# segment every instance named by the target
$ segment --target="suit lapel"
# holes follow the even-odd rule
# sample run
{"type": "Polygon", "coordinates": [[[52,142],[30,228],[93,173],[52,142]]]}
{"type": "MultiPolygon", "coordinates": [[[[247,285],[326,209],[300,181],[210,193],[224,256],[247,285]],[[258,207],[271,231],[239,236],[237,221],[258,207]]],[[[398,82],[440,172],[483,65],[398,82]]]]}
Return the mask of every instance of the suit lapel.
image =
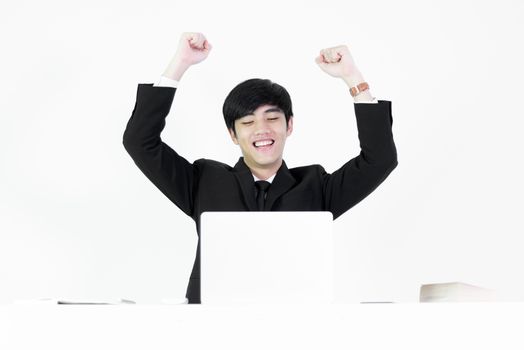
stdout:
{"type": "Polygon", "coordinates": [[[241,157],[234,167],[235,172],[234,173],[242,192],[245,202],[247,206],[250,211],[257,211],[257,206],[255,201],[254,186],[254,179],[252,174],[249,168],[245,164],[242,157],[241,157]]]}
{"type": "Polygon", "coordinates": [[[283,160],[282,164],[270,186],[267,194],[265,206],[266,210],[271,210],[274,203],[278,198],[292,188],[296,181],[292,176],[284,161],[283,160]]]}

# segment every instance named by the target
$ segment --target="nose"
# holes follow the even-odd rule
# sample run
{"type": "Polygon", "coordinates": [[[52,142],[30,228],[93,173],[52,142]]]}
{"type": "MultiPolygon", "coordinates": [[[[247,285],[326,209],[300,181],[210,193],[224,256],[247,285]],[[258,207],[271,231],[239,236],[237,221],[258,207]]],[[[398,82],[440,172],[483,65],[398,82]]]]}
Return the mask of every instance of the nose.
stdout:
{"type": "Polygon", "coordinates": [[[257,123],[257,127],[255,133],[255,135],[259,136],[260,135],[268,134],[270,133],[270,129],[268,124],[267,121],[263,120],[257,123]]]}

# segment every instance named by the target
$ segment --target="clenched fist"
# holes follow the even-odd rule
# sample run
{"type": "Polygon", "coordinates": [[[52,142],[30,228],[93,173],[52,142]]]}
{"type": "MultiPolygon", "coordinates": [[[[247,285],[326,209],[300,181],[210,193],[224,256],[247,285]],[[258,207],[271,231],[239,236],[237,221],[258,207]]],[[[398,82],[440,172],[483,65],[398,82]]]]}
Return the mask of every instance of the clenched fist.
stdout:
{"type": "Polygon", "coordinates": [[[343,45],[339,46],[333,47],[321,50],[319,56],[315,60],[315,61],[323,71],[332,76],[344,78],[350,77],[358,73],[358,70],[351,55],[347,46],[343,45]]]}
{"type": "Polygon", "coordinates": [[[188,65],[192,65],[200,62],[207,58],[212,47],[205,37],[202,33],[185,32],[181,35],[178,48],[175,57],[179,59],[183,63],[188,65]]]}
{"type": "Polygon", "coordinates": [[[207,58],[212,47],[203,34],[194,32],[186,32],[181,35],[176,53],[166,69],[163,75],[175,80],[180,80],[185,71],[191,66],[200,62],[207,58]]]}

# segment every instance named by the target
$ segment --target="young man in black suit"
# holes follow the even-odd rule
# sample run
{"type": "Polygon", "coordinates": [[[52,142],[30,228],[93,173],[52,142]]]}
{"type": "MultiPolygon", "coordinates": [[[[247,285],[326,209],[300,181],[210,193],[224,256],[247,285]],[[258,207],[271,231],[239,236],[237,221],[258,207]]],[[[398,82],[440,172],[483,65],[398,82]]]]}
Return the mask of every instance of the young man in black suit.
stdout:
{"type": "MultiPolygon", "coordinates": [[[[358,156],[350,160],[330,175],[319,165],[314,165],[288,169],[282,158],[286,139],[293,132],[293,116],[290,96],[283,87],[268,80],[251,79],[237,85],[226,98],[223,109],[224,118],[233,142],[239,146],[243,155],[234,167],[213,160],[199,159],[191,164],[162,141],[160,135],[165,125],[165,119],[170,110],[178,82],[189,67],[205,59],[211,50],[211,45],[201,33],[182,33],[176,54],[157,84],[139,84],[135,106],[124,133],[123,142],[126,149],[142,172],[175,204],[185,213],[194,219],[200,237],[200,214],[206,211],[250,211],[261,210],[284,211],[330,211],[335,219],[372,192],[389,174],[397,166],[397,156],[391,128],[392,122],[390,101],[376,101],[371,95],[368,87],[345,45],[321,50],[315,61],[323,71],[346,82],[354,99],[361,151],[358,156]]],[[[195,261],[186,294],[190,303],[200,303],[200,243],[198,243],[195,261]]]]}

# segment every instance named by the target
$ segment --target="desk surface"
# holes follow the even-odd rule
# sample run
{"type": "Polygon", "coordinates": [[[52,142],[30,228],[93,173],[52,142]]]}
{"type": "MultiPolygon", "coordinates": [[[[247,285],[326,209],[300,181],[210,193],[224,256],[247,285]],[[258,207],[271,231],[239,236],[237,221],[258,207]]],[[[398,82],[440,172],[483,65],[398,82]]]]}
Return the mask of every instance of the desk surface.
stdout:
{"type": "Polygon", "coordinates": [[[176,305],[120,305],[84,306],[58,305],[30,306],[18,305],[0,306],[0,349],[201,349],[351,349],[421,348],[430,349],[524,349],[524,338],[521,334],[524,323],[524,303],[462,303],[414,304],[366,304],[304,305],[232,306],[176,305]]]}

